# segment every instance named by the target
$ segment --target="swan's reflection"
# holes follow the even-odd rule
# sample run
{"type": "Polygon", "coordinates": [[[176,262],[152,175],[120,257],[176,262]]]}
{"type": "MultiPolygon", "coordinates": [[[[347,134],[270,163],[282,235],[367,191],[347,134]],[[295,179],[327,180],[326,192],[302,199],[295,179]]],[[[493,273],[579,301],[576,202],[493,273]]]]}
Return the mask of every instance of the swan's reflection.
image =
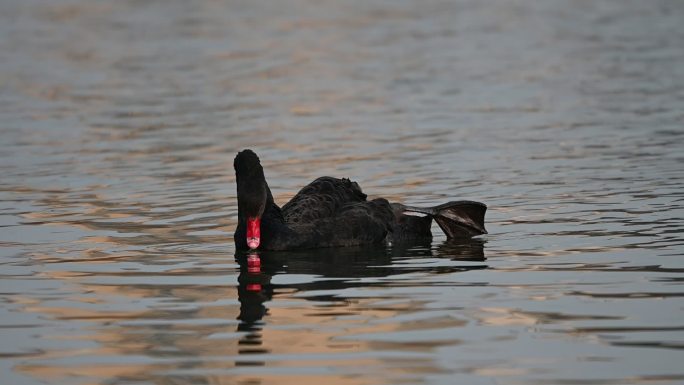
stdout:
{"type": "Polygon", "coordinates": [[[240,305],[240,313],[238,318],[241,322],[237,329],[240,331],[254,331],[260,329],[255,324],[259,321],[268,313],[264,303],[272,298],[272,287],[270,284],[272,274],[263,274],[261,268],[261,258],[256,252],[246,254],[243,258],[239,258],[240,268],[238,291],[240,305]]]}
{"type": "Polygon", "coordinates": [[[277,284],[278,288],[293,289],[297,291],[330,290],[338,290],[354,287],[366,287],[382,285],[387,283],[359,280],[359,278],[385,277],[397,274],[432,271],[446,273],[486,268],[487,265],[468,262],[485,262],[484,247],[485,242],[479,239],[447,240],[433,249],[429,242],[422,244],[395,244],[390,247],[362,247],[280,252],[261,251],[257,252],[238,253],[234,256],[240,267],[238,293],[241,306],[238,318],[241,322],[238,331],[257,332],[261,327],[260,322],[268,312],[265,302],[270,301],[274,294],[274,285],[270,282],[273,276],[279,274],[303,274],[314,275],[320,278],[305,283],[277,284]],[[435,257],[449,259],[453,261],[463,261],[468,263],[430,268],[423,266],[412,267],[399,263],[402,259],[413,259],[435,257]]]}
{"type": "Polygon", "coordinates": [[[486,260],[484,250],[485,241],[476,237],[475,239],[451,239],[444,242],[437,246],[436,251],[436,256],[444,258],[448,258],[455,261],[467,261],[478,262],[486,260]]]}
{"type": "MultiPolygon", "coordinates": [[[[279,293],[318,291],[335,291],[340,293],[349,288],[391,285],[391,281],[358,278],[379,278],[415,272],[429,272],[440,274],[486,268],[485,261],[484,242],[476,239],[443,242],[434,249],[429,242],[422,244],[395,244],[390,247],[369,247],[325,249],[285,252],[256,251],[236,253],[235,258],[239,264],[238,291],[240,307],[238,331],[244,333],[238,341],[241,359],[236,361],[235,365],[264,366],[264,361],[258,359],[259,355],[271,353],[263,335],[265,325],[263,319],[270,313],[266,303],[279,293]],[[272,284],[272,278],[279,274],[299,274],[316,276],[308,282],[286,283],[272,284]],[[416,261],[435,257],[464,262],[429,267],[416,261]]],[[[344,300],[340,295],[327,295],[305,296],[309,300],[329,302],[344,300]]]]}

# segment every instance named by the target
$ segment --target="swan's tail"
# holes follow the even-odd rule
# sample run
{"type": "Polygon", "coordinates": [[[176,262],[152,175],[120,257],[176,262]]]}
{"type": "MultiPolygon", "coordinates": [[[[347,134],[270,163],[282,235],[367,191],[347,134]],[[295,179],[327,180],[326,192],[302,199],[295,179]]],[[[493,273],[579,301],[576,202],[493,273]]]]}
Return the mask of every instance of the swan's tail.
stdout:
{"type": "Polygon", "coordinates": [[[470,237],[478,235],[487,234],[484,224],[484,218],[487,208],[485,204],[479,202],[469,201],[454,201],[428,208],[401,205],[404,211],[421,213],[435,219],[448,238],[457,238],[470,237]]]}

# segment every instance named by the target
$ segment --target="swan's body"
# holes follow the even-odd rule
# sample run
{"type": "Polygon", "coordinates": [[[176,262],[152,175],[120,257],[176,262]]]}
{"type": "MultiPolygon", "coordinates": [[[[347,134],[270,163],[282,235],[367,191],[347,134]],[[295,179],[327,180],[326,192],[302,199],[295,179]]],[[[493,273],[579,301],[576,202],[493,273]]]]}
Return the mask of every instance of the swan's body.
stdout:
{"type": "Polygon", "coordinates": [[[237,154],[234,164],[236,172],[238,200],[238,225],[234,237],[237,249],[287,250],[326,247],[352,246],[379,243],[395,240],[412,240],[431,237],[431,222],[434,217],[449,237],[478,235],[486,233],[484,226],[485,205],[477,202],[465,201],[453,202],[433,208],[419,208],[390,203],[382,197],[368,201],[358,184],[349,180],[330,177],[320,177],[300,190],[292,199],[281,208],[276,205],[264,176],[263,169],[256,154],[250,150],[245,150],[237,154]],[[404,214],[408,211],[422,213],[422,217],[404,214]]]}

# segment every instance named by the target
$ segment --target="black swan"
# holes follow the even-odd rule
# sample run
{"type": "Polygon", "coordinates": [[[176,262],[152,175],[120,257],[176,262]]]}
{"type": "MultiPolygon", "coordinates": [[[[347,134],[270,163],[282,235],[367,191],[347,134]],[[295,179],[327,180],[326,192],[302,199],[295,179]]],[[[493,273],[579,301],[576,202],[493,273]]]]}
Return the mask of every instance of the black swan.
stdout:
{"type": "Polygon", "coordinates": [[[237,250],[257,249],[268,250],[287,250],[364,245],[388,242],[409,242],[421,239],[431,238],[431,220],[435,219],[448,238],[469,237],[487,233],[484,227],[484,218],[487,207],[482,203],[470,201],[453,201],[438,206],[426,208],[407,206],[380,198],[368,201],[358,184],[349,180],[324,176],[317,179],[302,189],[287,203],[281,208],[276,205],[265,178],[259,158],[252,150],[247,149],[238,153],[234,161],[236,176],[238,204],[238,225],[233,236],[237,250]]]}

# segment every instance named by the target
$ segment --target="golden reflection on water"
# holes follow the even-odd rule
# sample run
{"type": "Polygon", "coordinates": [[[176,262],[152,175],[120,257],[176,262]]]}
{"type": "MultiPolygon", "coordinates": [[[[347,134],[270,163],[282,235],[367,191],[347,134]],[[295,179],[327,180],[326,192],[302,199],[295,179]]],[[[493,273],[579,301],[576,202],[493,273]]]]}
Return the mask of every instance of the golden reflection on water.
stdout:
{"type": "MultiPolygon", "coordinates": [[[[37,361],[66,360],[82,357],[96,358],[95,363],[54,365],[25,363],[17,366],[17,370],[46,381],[96,381],[100,379],[142,379],[179,371],[181,376],[198,376],[208,383],[224,384],[255,379],[254,374],[232,374],[231,369],[263,366],[295,369],[294,375],[284,368],[277,376],[278,383],[321,380],[343,383],[364,384],[384,383],[388,379],[411,373],[441,371],[426,359],[391,357],[354,358],[355,353],[370,351],[401,351],[426,352],[453,341],[426,341],[419,344],[348,339],[348,329],[353,328],[355,334],[392,332],[463,326],[465,322],[448,317],[404,323],[381,322],[401,314],[419,312],[424,304],[414,301],[386,306],[374,298],[339,301],[313,308],[306,301],[296,297],[297,291],[278,290],[278,300],[290,304],[286,307],[279,306],[268,309],[266,321],[244,327],[234,321],[242,314],[239,304],[225,304],[227,299],[249,296],[256,293],[241,292],[233,286],[220,286],[207,290],[207,286],[105,285],[87,283],[88,279],[56,271],[49,273],[50,278],[69,282],[96,300],[86,300],[80,296],[63,299],[68,302],[90,305],[106,305],[106,299],[125,297],[125,302],[133,304],[146,298],[174,298],[173,302],[202,305],[183,314],[183,319],[176,319],[172,305],[167,309],[130,311],[70,306],[52,307],[25,303],[24,311],[42,314],[45,319],[85,323],[88,333],[76,336],[45,336],[56,341],[74,339],[92,342],[98,346],[74,350],[45,352],[33,358],[37,361]],[[315,367],[335,366],[337,372],[364,372],[363,378],[350,374],[315,375],[315,367]],[[107,357],[122,357],[126,364],[115,364],[107,362],[107,357]],[[142,355],[155,362],[137,363],[135,357],[142,355]],[[384,373],[373,373],[375,367],[385,367],[384,373]],[[291,325],[285,328],[275,328],[270,325],[291,325]],[[268,356],[283,357],[275,362],[268,356]]],[[[258,378],[268,381],[269,375],[259,374],[258,378]]]]}

